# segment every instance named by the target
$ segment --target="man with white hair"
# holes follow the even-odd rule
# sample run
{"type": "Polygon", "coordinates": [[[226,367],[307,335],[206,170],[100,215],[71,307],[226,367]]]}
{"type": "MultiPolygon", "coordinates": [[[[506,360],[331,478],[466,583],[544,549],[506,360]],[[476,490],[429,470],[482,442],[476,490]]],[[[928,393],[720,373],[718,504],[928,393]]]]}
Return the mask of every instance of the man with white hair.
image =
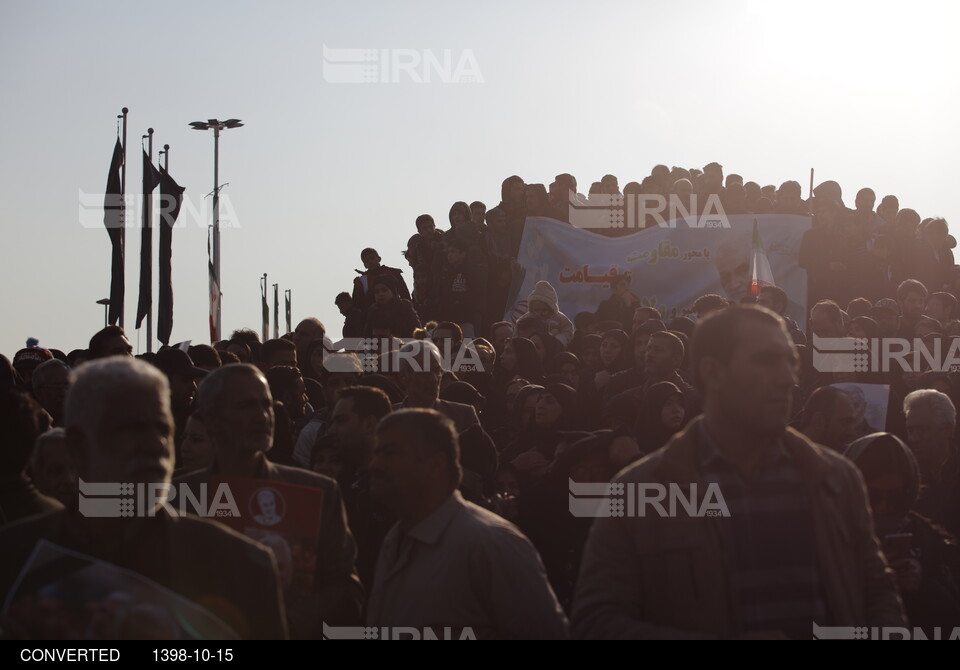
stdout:
{"type": "Polygon", "coordinates": [[[339,487],[331,478],[299,468],[281,465],[268,460],[266,454],[273,446],[275,418],[271,393],[263,373],[251,364],[232,364],[217,369],[206,377],[198,390],[197,411],[206,429],[215,454],[211,467],[187,475],[178,481],[199,492],[201,485],[221,476],[280,482],[317,489],[323,493],[312,593],[287,593],[287,611],[291,638],[321,638],[323,622],[332,625],[352,625],[360,622],[363,592],[356,569],[356,545],[345,520],[346,516],[339,487]]]}
{"type": "Polygon", "coordinates": [[[914,510],[942,525],[956,535],[960,529],[960,477],[958,473],[956,448],[954,437],[956,422],[956,411],[950,398],[942,392],[929,389],[924,389],[910,392],[904,400],[904,411],[906,418],[907,442],[918,462],[923,488],[914,510]]]}
{"type": "MultiPolygon", "coordinates": [[[[222,620],[242,638],[286,638],[286,623],[275,559],[265,548],[211,521],[177,516],[158,503],[153,509],[137,509],[135,516],[85,516],[76,501],[70,508],[26,519],[0,530],[0,600],[5,600],[38,541],[44,540],[140,574],[194,602],[222,620]]],[[[170,410],[168,381],[161,372],[145,362],[128,357],[111,357],[87,363],[79,369],[67,398],[65,413],[66,442],[81,482],[167,486],[173,467],[173,421],[170,410]]]]}

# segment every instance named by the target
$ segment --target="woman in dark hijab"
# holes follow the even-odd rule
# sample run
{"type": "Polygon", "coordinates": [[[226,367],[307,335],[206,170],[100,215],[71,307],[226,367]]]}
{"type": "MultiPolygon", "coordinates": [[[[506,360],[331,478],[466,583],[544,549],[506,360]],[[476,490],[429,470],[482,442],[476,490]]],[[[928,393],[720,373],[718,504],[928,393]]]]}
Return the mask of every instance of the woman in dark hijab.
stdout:
{"type": "Polygon", "coordinates": [[[600,357],[601,369],[612,375],[631,366],[632,352],[628,346],[629,338],[623,330],[615,329],[604,332],[601,338],[600,357]]]}
{"type": "Polygon", "coordinates": [[[550,370],[552,374],[563,378],[565,383],[575,389],[579,386],[579,379],[583,369],[583,366],[579,358],[572,352],[565,351],[557,354],[551,362],[550,370]]]}
{"type": "Polygon", "coordinates": [[[530,384],[525,386],[517,393],[508,423],[498,434],[495,440],[499,449],[503,452],[504,456],[500,461],[508,462],[507,454],[512,453],[514,457],[523,451],[529,443],[533,440],[536,433],[535,417],[536,409],[540,394],[544,391],[544,387],[540,385],[530,384]]]}
{"type": "Polygon", "coordinates": [[[589,334],[584,336],[579,340],[577,348],[571,351],[578,356],[582,363],[584,371],[591,369],[595,372],[600,369],[600,359],[599,352],[602,341],[602,337],[597,334],[589,334]]]}
{"type": "Polygon", "coordinates": [[[615,329],[604,332],[600,343],[598,367],[585,366],[577,390],[588,416],[595,420],[591,424],[600,416],[603,393],[613,374],[632,366],[633,348],[629,345],[630,339],[623,330],[615,329]]]}
{"type": "Polygon", "coordinates": [[[583,429],[585,423],[580,416],[576,392],[566,384],[546,384],[538,396],[535,408],[532,428],[529,433],[518,438],[504,453],[504,461],[511,461],[521,474],[527,478],[536,478],[542,475],[553,458],[558,444],[563,440],[562,432],[583,429]]]}
{"type": "Polygon", "coordinates": [[[957,538],[913,510],[920,493],[920,471],[913,453],[900,439],[890,433],[874,433],[855,440],[844,453],[862,472],[871,506],[875,530],[890,567],[894,570],[906,613],[911,625],[921,627],[960,626],[960,592],[957,585],[957,538]]]}
{"type": "Polygon", "coordinates": [[[684,426],[686,422],[684,395],[674,383],[665,381],[652,384],[644,394],[641,422],[635,424],[635,430],[641,450],[647,455],[665,445],[670,438],[684,426]]]}
{"type": "Polygon", "coordinates": [[[512,338],[506,342],[502,355],[496,360],[494,375],[497,390],[504,389],[511,379],[516,376],[520,376],[535,384],[540,383],[543,376],[542,365],[535,346],[533,342],[525,338],[512,338]]]}

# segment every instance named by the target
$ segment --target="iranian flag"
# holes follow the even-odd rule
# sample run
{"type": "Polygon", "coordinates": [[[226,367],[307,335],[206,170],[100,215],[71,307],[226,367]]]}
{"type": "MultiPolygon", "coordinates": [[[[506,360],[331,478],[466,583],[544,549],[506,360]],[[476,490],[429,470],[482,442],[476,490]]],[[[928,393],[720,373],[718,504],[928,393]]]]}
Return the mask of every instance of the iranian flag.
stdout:
{"type": "Polygon", "coordinates": [[[758,296],[762,287],[767,286],[775,286],[775,282],[766,253],[763,247],[759,231],[758,221],[754,218],[753,229],[753,236],[751,260],[751,293],[754,297],[758,296]]]}

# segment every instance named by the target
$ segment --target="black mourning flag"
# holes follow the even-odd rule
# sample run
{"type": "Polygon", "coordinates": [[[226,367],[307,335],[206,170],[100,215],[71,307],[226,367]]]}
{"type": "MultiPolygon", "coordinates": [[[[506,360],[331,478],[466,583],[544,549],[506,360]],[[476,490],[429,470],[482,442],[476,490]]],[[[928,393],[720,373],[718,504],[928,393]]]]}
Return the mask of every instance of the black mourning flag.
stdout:
{"type": "Polygon", "coordinates": [[[143,150],[143,209],[142,218],[141,243],[140,290],[136,321],[136,328],[140,328],[143,318],[150,312],[152,305],[152,193],[158,185],[160,174],[152,164],[147,153],[143,150]]]}
{"type": "Polygon", "coordinates": [[[124,298],[124,272],[123,205],[121,193],[121,168],[123,164],[123,148],[118,137],[116,142],[108,174],[104,204],[104,221],[112,246],[111,276],[109,313],[108,318],[110,324],[116,324],[122,315],[124,298]]]}
{"type": "Polygon", "coordinates": [[[172,232],[181,208],[184,188],[177,184],[167,172],[161,168],[159,185],[160,201],[159,262],[159,296],[157,336],[161,343],[168,346],[173,324],[173,294],[171,265],[172,253],[172,232]]]}

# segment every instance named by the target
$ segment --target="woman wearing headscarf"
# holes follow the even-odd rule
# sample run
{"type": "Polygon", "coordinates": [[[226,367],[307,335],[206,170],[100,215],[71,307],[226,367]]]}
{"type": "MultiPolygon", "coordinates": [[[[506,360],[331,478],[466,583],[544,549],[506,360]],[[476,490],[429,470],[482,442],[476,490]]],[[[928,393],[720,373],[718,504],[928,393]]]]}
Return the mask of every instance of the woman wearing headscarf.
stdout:
{"type": "Polygon", "coordinates": [[[634,437],[624,430],[601,430],[593,433],[566,432],[546,475],[523,490],[519,507],[521,528],[535,545],[543,560],[548,576],[560,602],[569,613],[580,567],[581,557],[593,520],[591,516],[578,516],[571,513],[570,492],[570,481],[581,483],[597,483],[608,482],[624,467],[642,456],[634,437]]]}
{"type": "MultiPolygon", "coordinates": [[[[544,386],[533,384],[527,384],[517,394],[513,402],[513,408],[509,415],[509,419],[506,425],[495,432],[494,439],[499,451],[504,455],[511,449],[515,449],[515,455],[520,453],[523,449],[522,445],[532,441],[536,430],[534,419],[539,396],[544,390],[544,386]]],[[[506,458],[502,457],[500,462],[508,462],[506,458]]]]}
{"type": "Polygon", "coordinates": [[[666,444],[668,440],[684,426],[688,419],[685,412],[685,399],[681,390],[674,383],[665,381],[653,384],[645,391],[640,422],[634,424],[635,433],[641,449],[645,454],[652,453],[666,444]]]}
{"type": "Polygon", "coordinates": [[[889,433],[874,433],[854,441],[844,453],[860,470],[864,478],[873,514],[875,530],[888,562],[896,573],[899,590],[911,625],[922,627],[960,627],[960,551],[957,538],[922,515],[912,511],[920,493],[920,473],[916,460],[909,448],[897,437],[889,433]]]}
{"type": "Polygon", "coordinates": [[[495,362],[494,373],[494,385],[498,392],[504,389],[511,379],[516,376],[520,376],[535,384],[540,383],[543,376],[542,365],[534,344],[528,338],[516,337],[507,341],[502,354],[495,362]]]}
{"type": "Polygon", "coordinates": [[[563,378],[565,383],[576,390],[578,388],[581,374],[583,369],[583,365],[579,358],[573,353],[568,351],[564,351],[557,354],[551,362],[550,369],[550,373],[563,378]]]}
{"type": "Polygon", "coordinates": [[[579,410],[576,391],[564,384],[546,384],[538,397],[534,413],[532,430],[528,434],[518,437],[510,447],[504,452],[503,459],[513,463],[524,478],[535,479],[541,476],[554,457],[557,446],[563,439],[562,435],[563,431],[582,430],[585,426],[579,410]]]}
{"type": "Polygon", "coordinates": [[[578,389],[578,393],[588,417],[595,420],[599,418],[602,406],[603,393],[613,375],[631,366],[633,358],[633,350],[630,344],[630,339],[624,331],[619,329],[606,331],[601,337],[598,359],[596,366],[585,366],[583,371],[578,389]]]}

